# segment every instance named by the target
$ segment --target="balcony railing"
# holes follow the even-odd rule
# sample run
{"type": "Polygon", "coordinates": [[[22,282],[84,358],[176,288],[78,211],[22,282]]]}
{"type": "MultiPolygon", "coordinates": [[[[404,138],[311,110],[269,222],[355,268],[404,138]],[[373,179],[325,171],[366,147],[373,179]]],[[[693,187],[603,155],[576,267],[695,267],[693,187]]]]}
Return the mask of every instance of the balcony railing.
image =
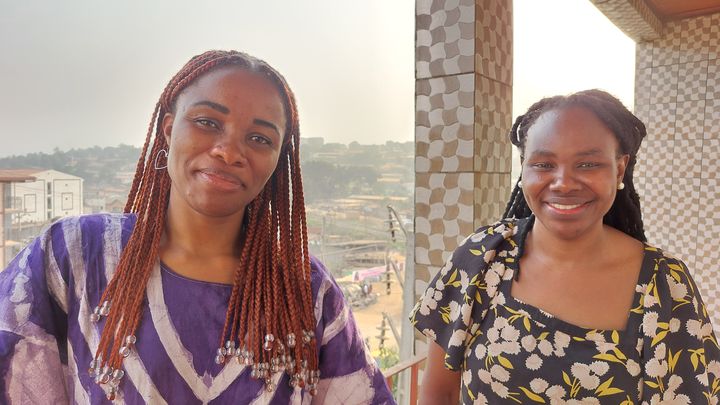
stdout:
{"type": "Polygon", "coordinates": [[[384,373],[388,386],[392,388],[393,386],[393,382],[404,372],[410,369],[410,381],[408,382],[409,388],[409,403],[411,405],[416,405],[418,397],[418,378],[419,370],[427,358],[427,354],[422,354],[414,357],[409,360],[399,363],[385,370],[384,373]]]}

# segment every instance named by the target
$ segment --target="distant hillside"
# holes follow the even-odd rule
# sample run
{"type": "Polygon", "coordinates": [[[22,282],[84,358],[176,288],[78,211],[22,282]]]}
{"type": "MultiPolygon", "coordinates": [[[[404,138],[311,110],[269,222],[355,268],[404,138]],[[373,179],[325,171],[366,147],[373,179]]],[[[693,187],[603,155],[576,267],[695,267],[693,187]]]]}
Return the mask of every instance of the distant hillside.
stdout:
{"type": "MultiPolygon", "coordinates": [[[[303,142],[301,149],[301,164],[303,172],[306,199],[310,202],[321,199],[343,197],[354,194],[399,195],[412,195],[412,186],[414,179],[414,142],[399,143],[390,141],[382,145],[362,145],[354,141],[348,145],[336,143],[324,143],[321,138],[312,138],[313,142],[303,142]]],[[[111,189],[111,194],[120,196],[127,195],[141,149],[127,144],[114,147],[95,147],[65,151],[57,149],[52,153],[38,153],[0,158],[0,168],[12,169],[29,168],[52,169],[78,176],[85,180],[86,197],[111,189]]]]}

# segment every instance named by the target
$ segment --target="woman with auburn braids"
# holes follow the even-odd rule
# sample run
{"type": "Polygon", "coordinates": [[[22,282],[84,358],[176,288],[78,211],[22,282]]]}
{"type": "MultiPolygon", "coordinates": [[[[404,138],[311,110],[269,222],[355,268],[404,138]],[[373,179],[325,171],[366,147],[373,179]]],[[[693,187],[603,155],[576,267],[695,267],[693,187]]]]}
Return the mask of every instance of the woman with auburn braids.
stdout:
{"type": "Polygon", "coordinates": [[[123,215],[100,214],[64,219],[52,225],[17,256],[0,276],[0,386],[3,403],[95,403],[202,404],[394,403],[381,374],[369,356],[340,291],[323,266],[308,254],[303,194],[299,163],[299,130],[295,99],[283,77],[265,62],[238,51],[209,51],[191,59],[169,82],[156,105],[125,210],[123,215]]]}

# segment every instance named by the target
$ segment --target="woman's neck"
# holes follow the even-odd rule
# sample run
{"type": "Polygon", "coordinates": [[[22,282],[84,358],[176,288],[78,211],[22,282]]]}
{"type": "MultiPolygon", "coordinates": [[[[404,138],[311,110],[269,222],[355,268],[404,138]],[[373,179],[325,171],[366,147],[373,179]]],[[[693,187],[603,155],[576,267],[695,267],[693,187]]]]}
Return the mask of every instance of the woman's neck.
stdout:
{"type": "Polygon", "coordinates": [[[596,257],[600,258],[607,245],[611,231],[607,229],[605,225],[601,223],[576,238],[568,239],[561,238],[549,231],[540,221],[536,220],[526,240],[526,250],[532,250],[534,255],[541,256],[546,261],[550,261],[573,267],[577,263],[583,262],[587,263],[589,258],[596,257]]]}
{"type": "Polygon", "coordinates": [[[162,245],[164,251],[182,252],[183,255],[193,256],[197,258],[208,257],[218,257],[239,256],[237,241],[241,231],[244,214],[241,210],[237,215],[229,217],[215,218],[202,215],[191,209],[185,204],[173,204],[172,195],[167,210],[166,223],[162,245]]]}

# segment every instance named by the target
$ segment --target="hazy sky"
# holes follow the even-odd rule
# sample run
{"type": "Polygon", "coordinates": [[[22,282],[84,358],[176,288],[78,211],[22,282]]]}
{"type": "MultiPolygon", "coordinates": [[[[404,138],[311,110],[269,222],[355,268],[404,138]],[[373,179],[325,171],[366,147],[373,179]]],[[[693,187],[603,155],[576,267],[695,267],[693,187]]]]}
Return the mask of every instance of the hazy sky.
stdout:
{"type": "MultiPolygon", "coordinates": [[[[142,143],[155,101],[170,77],[193,55],[208,49],[239,49],[267,60],[286,76],[299,101],[302,136],[323,136],[327,141],[381,143],[387,140],[408,141],[414,138],[414,0],[338,0],[196,1],[0,0],[0,156],[83,147],[142,143]]],[[[515,65],[514,106],[518,112],[542,96],[594,87],[607,89],[632,104],[634,45],[586,0],[515,0],[515,65]]]]}

